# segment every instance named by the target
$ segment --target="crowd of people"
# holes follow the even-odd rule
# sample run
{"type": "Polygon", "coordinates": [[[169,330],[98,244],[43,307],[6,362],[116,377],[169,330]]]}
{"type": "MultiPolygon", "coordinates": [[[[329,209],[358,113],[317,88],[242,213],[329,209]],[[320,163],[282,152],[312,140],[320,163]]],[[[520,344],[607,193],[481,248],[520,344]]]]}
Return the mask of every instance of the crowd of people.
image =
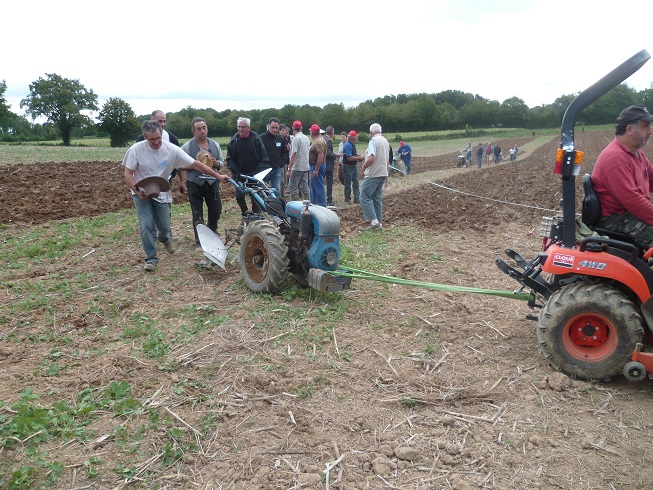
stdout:
{"type": "MultiPolygon", "coordinates": [[[[233,180],[240,181],[244,175],[251,176],[269,169],[264,182],[281,196],[288,195],[291,200],[308,200],[312,205],[336,208],[337,203],[333,195],[334,173],[344,185],[343,202],[360,204],[369,231],[382,228],[383,215],[382,202],[383,189],[393,157],[391,148],[378,123],[372,124],[369,129],[370,139],[364,154],[359,154],[356,145],[359,134],[354,130],[340,133],[340,142],[335,152],[333,141],[335,129],[328,125],[324,131],[315,123],[308,128],[309,137],[305,134],[302,122],[296,119],[289,128],[274,116],[268,120],[265,133],[259,134],[251,129],[251,120],[245,117],[238,118],[236,132],[228,143],[225,158],[218,143],[208,137],[209,129],[205,118],[197,117],[191,122],[193,138],[180,147],[178,139],[165,129],[166,115],[157,109],[142,126],[142,134],[128,150],[123,160],[125,171],[125,183],[129,187],[138,217],[142,246],[145,253],[145,271],[156,271],[158,264],[156,241],[160,242],[168,253],[174,253],[176,248],[171,236],[172,178],[178,174],[180,192],[187,191],[191,208],[195,245],[202,250],[196,227],[204,222],[204,206],[207,210],[206,226],[216,234],[222,208],[219,182],[227,181],[227,175],[218,173],[226,166],[233,180]],[[154,177],[163,178],[171,184],[154,196],[147,195],[139,183],[154,177]],[[359,183],[359,166],[363,172],[363,182],[359,183]]],[[[397,153],[405,165],[407,176],[410,172],[412,149],[401,140],[397,153]]],[[[244,194],[236,187],[236,201],[243,216],[250,211],[244,194]]],[[[261,211],[256,201],[251,199],[251,213],[261,211]]],[[[200,264],[209,268],[212,264],[204,258],[200,264]]]]}
{"type": "MultiPolygon", "coordinates": [[[[382,228],[383,217],[382,196],[393,154],[391,146],[383,135],[381,126],[375,122],[369,129],[370,139],[364,154],[359,154],[356,145],[359,134],[354,130],[340,132],[340,142],[336,152],[332,141],[336,130],[330,125],[324,131],[316,123],[309,127],[310,140],[303,132],[303,123],[297,119],[289,128],[273,117],[268,120],[266,133],[260,135],[251,130],[249,118],[242,117],[237,120],[237,130],[227,146],[226,165],[233,180],[270,169],[264,181],[281,195],[288,194],[291,200],[309,200],[313,205],[334,207],[333,185],[335,172],[344,186],[343,201],[360,205],[369,231],[382,228]],[[363,183],[359,183],[359,165],[363,171],[363,183]]],[[[204,222],[204,205],[207,209],[207,225],[215,234],[222,211],[219,182],[226,182],[227,176],[219,172],[225,164],[220,145],[208,136],[209,129],[205,119],[197,116],[192,122],[192,139],[180,147],[177,137],[165,130],[166,115],[157,109],[142,126],[142,134],[128,150],[123,160],[125,182],[130,190],[138,218],[142,245],[145,255],[144,271],[155,271],[158,264],[156,241],[160,242],[168,253],[174,253],[176,248],[170,233],[172,193],[172,177],[178,174],[180,192],[188,191],[196,246],[201,249],[196,227],[204,222]],[[140,184],[154,178],[163,182],[160,193],[148,195],[140,184]]],[[[653,246],[653,207],[649,192],[653,184],[653,166],[641,151],[653,132],[651,125],[653,117],[645,107],[629,106],[618,116],[614,139],[598,158],[591,177],[601,205],[600,225],[631,236],[633,240],[645,247],[653,246]]],[[[479,169],[484,162],[498,164],[504,159],[500,145],[478,143],[475,149],[469,144],[462,152],[469,167],[475,154],[479,169]]],[[[402,140],[396,154],[404,162],[406,175],[410,174],[412,149],[402,140]]],[[[249,211],[245,197],[237,188],[236,200],[243,216],[249,211]]],[[[510,161],[516,160],[519,149],[514,145],[509,151],[510,161]]],[[[252,212],[260,211],[256,202],[252,200],[252,212]]]]}
{"type": "MultiPolygon", "coordinates": [[[[472,167],[473,156],[476,155],[477,168],[482,168],[484,158],[486,161],[488,166],[492,163],[498,164],[502,162],[504,158],[503,151],[499,145],[493,145],[489,142],[484,148],[483,143],[479,143],[475,150],[470,142],[461,152],[465,157],[467,167],[472,167]]],[[[519,146],[515,145],[509,149],[510,162],[516,160],[519,146]]]]}

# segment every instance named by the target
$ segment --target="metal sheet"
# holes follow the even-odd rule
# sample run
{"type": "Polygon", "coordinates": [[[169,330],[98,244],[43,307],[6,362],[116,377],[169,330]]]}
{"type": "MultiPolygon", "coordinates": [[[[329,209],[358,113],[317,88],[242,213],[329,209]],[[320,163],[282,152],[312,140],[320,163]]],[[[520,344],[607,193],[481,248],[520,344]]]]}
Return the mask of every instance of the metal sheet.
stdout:
{"type": "Polygon", "coordinates": [[[228,253],[228,251],[220,237],[213,232],[206,226],[202,224],[198,224],[196,228],[202,249],[206,257],[221,268],[221,269],[226,270],[225,265],[228,253]]]}

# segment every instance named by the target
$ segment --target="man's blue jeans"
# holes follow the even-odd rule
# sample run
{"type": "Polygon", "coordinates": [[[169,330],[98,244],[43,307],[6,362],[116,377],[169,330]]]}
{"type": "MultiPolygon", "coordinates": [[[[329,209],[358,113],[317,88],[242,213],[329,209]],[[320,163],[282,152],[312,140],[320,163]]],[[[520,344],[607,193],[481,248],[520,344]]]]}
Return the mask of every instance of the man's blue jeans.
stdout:
{"type": "Polygon", "coordinates": [[[145,263],[158,263],[154,235],[155,225],[158,232],[158,241],[165,245],[169,243],[171,238],[170,231],[171,220],[170,216],[170,203],[161,203],[151,198],[146,200],[142,200],[133,193],[132,198],[135,206],[139,223],[141,240],[144,251],[146,255],[145,263]]]}
{"type": "Polygon", "coordinates": [[[342,165],[343,172],[344,186],[344,198],[345,202],[351,202],[351,194],[353,189],[354,202],[359,202],[359,190],[358,165],[342,165]]]}
{"type": "Polygon", "coordinates": [[[310,165],[310,200],[312,204],[326,207],[327,205],[325,183],[326,163],[322,163],[318,170],[318,175],[316,178],[314,175],[316,165],[310,165]]]}
{"type": "Polygon", "coordinates": [[[265,183],[271,187],[277,190],[280,196],[281,188],[281,168],[277,167],[272,169],[268,174],[265,179],[265,183]]]}
{"type": "Polygon", "coordinates": [[[371,177],[369,178],[365,178],[361,186],[360,201],[364,219],[368,221],[377,220],[381,223],[383,215],[382,212],[382,192],[386,177],[371,177]]]}

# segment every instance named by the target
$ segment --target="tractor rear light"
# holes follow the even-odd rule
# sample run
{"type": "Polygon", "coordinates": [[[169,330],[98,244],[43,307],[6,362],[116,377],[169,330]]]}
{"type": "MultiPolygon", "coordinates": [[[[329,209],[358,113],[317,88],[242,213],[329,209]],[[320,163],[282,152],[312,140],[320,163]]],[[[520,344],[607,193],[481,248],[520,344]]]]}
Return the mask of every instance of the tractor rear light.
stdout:
{"type": "Polygon", "coordinates": [[[573,175],[576,176],[580,175],[580,171],[582,164],[584,152],[575,150],[569,151],[562,149],[558,149],[556,152],[556,159],[554,169],[555,174],[561,174],[567,176],[573,175]]]}

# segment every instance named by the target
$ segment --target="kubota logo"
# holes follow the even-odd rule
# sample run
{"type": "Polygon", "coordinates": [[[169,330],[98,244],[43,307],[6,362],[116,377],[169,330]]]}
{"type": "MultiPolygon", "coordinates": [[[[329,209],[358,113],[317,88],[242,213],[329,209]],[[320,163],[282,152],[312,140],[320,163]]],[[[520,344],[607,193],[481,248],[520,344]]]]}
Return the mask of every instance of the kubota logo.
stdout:
{"type": "Polygon", "coordinates": [[[574,256],[560,253],[555,253],[553,260],[554,265],[569,268],[573,267],[574,260],[574,256]]]}

